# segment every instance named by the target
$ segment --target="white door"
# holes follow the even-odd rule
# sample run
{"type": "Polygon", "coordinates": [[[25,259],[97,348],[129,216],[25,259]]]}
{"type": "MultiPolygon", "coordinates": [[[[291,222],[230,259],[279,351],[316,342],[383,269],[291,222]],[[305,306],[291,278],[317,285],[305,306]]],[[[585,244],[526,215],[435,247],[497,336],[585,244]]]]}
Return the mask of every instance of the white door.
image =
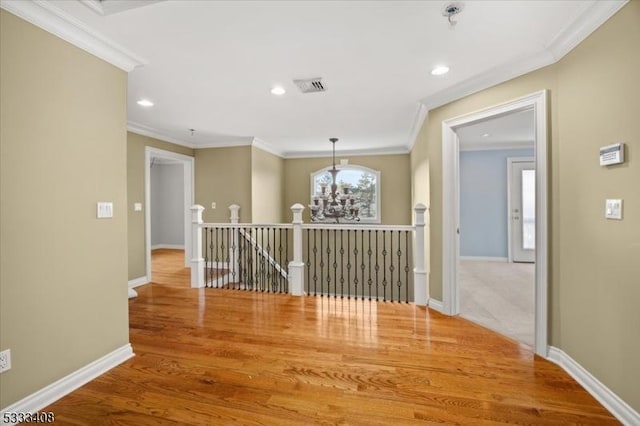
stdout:
{"type": "Polygon", "coordinates": [[[535,163],[530,159],[519,159],[509,158],[509,203],[510,255],[512,262],[535,262],[535,226],[536,222],[535,213],[535,163]]]}

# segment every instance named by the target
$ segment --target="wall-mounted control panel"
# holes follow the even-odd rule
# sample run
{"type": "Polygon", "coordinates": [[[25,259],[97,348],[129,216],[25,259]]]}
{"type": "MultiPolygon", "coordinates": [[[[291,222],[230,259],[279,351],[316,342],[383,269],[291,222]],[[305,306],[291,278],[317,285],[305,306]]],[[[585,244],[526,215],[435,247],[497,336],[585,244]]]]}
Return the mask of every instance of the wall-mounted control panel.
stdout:
{"type": "Polygon", "coordinates": [[[137,202],[135,203],[134,204],[134,211],[142,211],[142,203],[137,202]]]}
{"type": "Polygon", "coordinates": [[[98,202],[97,205],[97,218],[113,218],[113,203],[111,202],[98,202]]]}
{"type": "Polygon", "coordinates": [[[605,218],[609,219],[620,220],[622,219],[622,199],[607,199],[605,207],[605,218]]]}
{"type": "Polygon", "coordinates": [[[620,164],[624,162],[624,143],[618,143],[611,145],[601,147],[599,153],[600,165],[605,166],[617,164],[620,164]]]}

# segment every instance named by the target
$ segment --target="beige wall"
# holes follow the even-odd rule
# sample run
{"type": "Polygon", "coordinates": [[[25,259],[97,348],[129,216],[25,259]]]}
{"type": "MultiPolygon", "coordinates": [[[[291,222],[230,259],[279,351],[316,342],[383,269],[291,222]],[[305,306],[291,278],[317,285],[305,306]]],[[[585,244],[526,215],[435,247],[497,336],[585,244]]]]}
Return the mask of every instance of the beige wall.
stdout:
{"type": "MultiPolygon", "coordinates": [[[[381,181],[380,194],[382,205],[381,215],[383,224],[411,224],[412,219],[410,159],[408,154],[401,155],[391,155],[336,157],[337,164],[340,158],[348,158],[349,164],[363,166],[381,171],[381,181]]],[[[297,202],[305,206],[304,218],[306,222],[310,221],[308,207],[310,200],[310,174],[332,164],[331,157],[321,158],[285,159],[284,166],[285,191],[284,195],[283,216],[285,222],[290,222],[293,218],[289,207],[297,202]]]]}
{"type": "Polygon", "coordinates": [[[194,150],[189,148],[134,133],[128,131],[127,136],[127,188],[128,204],[127,208],[128,224],[128,279],[131,280],[146,276],[145,229],[145,183],[144,179],[145,169],[145,147],[148,146],[189,156],[194,156],[194,150]],[[134,211],[134,203],[142,203],[143,211],[134,211]]]}
{"type": "Polygon", "coordinates": [[[640,164],[635,154],[640,148],[640,78],[640,1],[632,1],[575,49],[555,65],[539,70],[431,111],[411,155],[414,202],[423,202],[431,207],[430,228],[431,297],[442,300],[442,171],[441,122],[446,119],[485,108],[543,89],[549,89],[550,156],[550,343],[566,352],[637,410],[640,410],[640,394],[636,391],[640,378],[640,309],[636,308],[640,297],[640,215],[640,164]],[[628,158],[625,164],[608,168],[598,166],[598,147],[621,141],[626,142],[628,158]],[[609,221],[604,219],[605,198],[624,198],[624,221],[609,221]]]}
{"type": "Polygon", "coordinates": [[[251,171],[252,161],[252,146],[247,146],[201,149],[195,150],[195,195],[196,203],[205,206],[203,218],[205,222],[229,222],[230,213],[228,207],[232,204],[237,204],[241,207],[240,212],[240,222],[251,222],[252,214],[252,193],[251,189],[252,181],[251,171]],[[211,209],[211,202],[216,202],[217,206],[216,210],[211,209]]]}
{"type": "Polygon", "coordinates": [[[255,223],[281,223],[284,219],[282,210],[284,177],[284,164],[285,160],[279,157],[252,146],[251,154],[252,204],[254,207],[252,213],[252,221],[255,223]]]}
{"type": "Polygon", "coordinates": [[[0,14],[0,234],[0,349],[11,349],[12,369],[0,375],[0,407],[4,408],[128,343],[126,172],[126,73],[1,9],[0,14]],[[115,216],[111,219],[96,219],[97,201],[113,201],[115,216]]]}

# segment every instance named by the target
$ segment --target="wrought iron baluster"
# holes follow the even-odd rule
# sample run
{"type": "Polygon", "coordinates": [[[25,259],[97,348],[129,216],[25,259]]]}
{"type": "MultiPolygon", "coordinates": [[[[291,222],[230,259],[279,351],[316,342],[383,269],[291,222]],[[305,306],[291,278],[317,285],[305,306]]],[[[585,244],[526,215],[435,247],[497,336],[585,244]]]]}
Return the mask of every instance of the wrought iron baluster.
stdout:
{"type": "Polygon", "coordinates": [[[209,252],[209,248],[208,237],[209,229],[207,228],[203,228],[202,233],[203,231],[205,239],[204,244],[205,249],[204,251],[205,283],[205,287],[209,287],[209,279],[208,281],[209,273],[208,260],[209,252]]]}
{"type": "Polygon", "coordinates": [[[390,295],[390,301],[393,302],[393,278],[395,269],[394,264],[393,237],[394,230],[390,230],[390,269],[389,267],[390,273],[390,285],[391,283],[390,290],[391,294],[390,295]]]}
{"type": "Polygon", "coordinates": [[[318,295],[317,294],[317,282],[318,278],[317,273],[317,265],[318,267],[317,258],[317,242],[316,240],[317,236],[316,229],[313,230],[314,241],[313,245],[314,261],[314,273],[313,277],[314,285],[314,296],[318,295]]]}
{"type": "Polygon", "coordinates": [[[360,267],[361,271],[361,299],[364,300],[365,284],[365,249],[364,240],[365,234],[364,230],[360,230],[361,236],[361,263],[360,267]]]}
{"type": "Polygon", "coordinates": [[[288,271],[289,260],[288,256],[289,250],[288,241],[289,243],[288,232],[288,228],[285,228],[285,264],[284,266],[287,273],[287,277],[284,281],[285,288],[283,292],[288,293],[288,288],[289,288],[288,284],[289,270],[288,271]]]}
{"type": "Polygon", "coordinates": [[[306,270],[307,274],[306,287],[307,294],[311,294],[311,251],[310,244],[311,236],[311,232],[310,228],[305,230],[307,241],[307,255],[306,270]]]}
{"type": "Polygon", "coordinates": [[[340,268],[341,273],[340,274],[341,293],[341,298],[344,298],[344,252],[345,254],[344,248],[343,229],[341,229],[340,232],[340,253],[341,257],[340,268]]]}
{"type": "Polygon", "coordinates": [[[219,253],[219,229],[217,226],[215,229],[215,250],[216,254],[215,259],[215,272],[216,270],[215,276],[216,288],[218,288],[219,287],[220,279],[219,280],[220,274],[219,253]]]}
{"type": "Polygon", "coordinates": [[[379,268],[380,270],[379,263],[379,259],[378,238],[378,230],[375,230],[375,251],[376,255],[375,260],[375,270],[376,292],[376,300],[380,299],[379,298],[379,268]]]}
{"type": "Polygon", "coordinates": [[[239,264],[237,257],[239,253],[236,251],[237,247],[237,243],[236,238],[238,234],[237,228],[233,227],[231,231],[232,240],[231,242],[232,246],[231,250],[232,262],[233,271],[232,272],[233,283],[234,289],[238,289],[239,285],[237,280],[236,282],[236,276],[239,275],[236,269],[237,265],[239,264]]]}
{"type": "Polygon", "coordinates": [[[371,300],[372,293],[371,289],[372,285],[371,266],[372,265],[371,260],[372,255],[371,242],[371,231],[369,228],[368,233],[368,282],[369,300],[371,300]]]}
{"type": "Polygon", "coordinates": [[[350,289],[351,279],[351,266],[352,268],[351,259],[351,253],[350,234],[351,230],[349,228],[347,231],[347,296],[349,300],[351,295],[350,289]]]}
{"type": "Polygon", "coordinates": [[[223,254],[226,254],[225,258],[227,267],[226,280],[227,278],[227,289],[231,288],[230,287],[230,283],[232,264],[231,266],[229,251],[230,253],[230,229],[226,227],[227,243],[226,251],[223,250],[223,254]]]}
{"type": "Polygon", "coordinates": [[[282,266],[283,268],[282,259],[282,253],[283,249],[282,242],[282,228],[278,228],[278,265],[280,265],[280,270],[278,274],[278,289],[281,294],[283,291],[283,283],[282,266]]]}
{"type": "Polygon", "coordinates": [[[398,242],[397,240],[398,246],[397,254],[398,260],[398,278],[397,282],[398,290],[398,302],[399,304],[402,300],[401,293],[401,288],[402,284],[401,279],[401,274],[402,270],[401,263],[401,257],[402,253],[401,248],[401,232],[399,229],[398,234],[398,242]]]}
{"type": "Polygon", "coordinates": [[[326,252],[327,256],[327,274],[326,283],[327,281],[326,294],[328,298],[330,295],[331,273],[330,269],[331,267],[331,257],[330,234],[330,230],[328,229],[326,230],[327,244],[326,252]]]}
{"type": "Polygon", "coordinates": [[[410,271],[409,264],[409,231],[405,231],[405,291],[406,291],[405,295],[405,299],[406,303],[409,303],[409,269],[410,271]]]}
{"type": "Polygon", "coordinates": [[[359,281],[358,278],[358,234],[358,230],[354,230],[354,268],[355,266],[354,275],[354,299],[357,299],[357,290],[359,281]]]}
{"type": "Polygon", "coordinates": [[[386,246],[386,230],[382,230],[383,242],[383,248],[382,252],[383,258],[383,279],[382,283],[383,287],[383,301],[386,301],[386,290],[387,284],[386,273],[387,275],[386,260],[387,253],[386,246]]]}
{"type": "Polygon", "coordinates": [[[333,239],[334,245],[333,252],[334,256],[333,269],[334,274],[333,278],[334,286],[334,298],[338,297],[337,296],[337,281],[338,283],[337,276],[337,242],[336,235],[337,233],[335,229],[333,231],[333,239]]]}
{"type": "Polygon", "coordinates": [[[324,283],[324,254],[323,235],[323,231],[321,228],[320,233],[320,265],[319,263],[320,269],[320,285],[321,297],[325,295],[324,294],[322,290],[324,283]]]}

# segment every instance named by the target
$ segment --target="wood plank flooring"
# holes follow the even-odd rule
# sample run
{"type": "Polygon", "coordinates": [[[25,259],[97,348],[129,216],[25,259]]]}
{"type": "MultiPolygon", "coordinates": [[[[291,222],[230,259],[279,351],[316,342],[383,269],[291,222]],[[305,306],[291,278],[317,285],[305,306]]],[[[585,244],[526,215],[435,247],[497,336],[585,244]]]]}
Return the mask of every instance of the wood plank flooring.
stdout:
{"type": "Polygon", "coordinates": [[[136,356],[45,409],[55,413],[57,424],[94,425],[175,425],[258,424],[281,425],[321,424],[327,425],[482,424],[619,424],[611,415],[559,367],[535,356],[527,347],[467,321],[411,305],[253,293],[232,290],[188,288],[188,273],[184,282],[156,283],[136,288],[140,296],[130,300],[130,337],[136,356]]]}

